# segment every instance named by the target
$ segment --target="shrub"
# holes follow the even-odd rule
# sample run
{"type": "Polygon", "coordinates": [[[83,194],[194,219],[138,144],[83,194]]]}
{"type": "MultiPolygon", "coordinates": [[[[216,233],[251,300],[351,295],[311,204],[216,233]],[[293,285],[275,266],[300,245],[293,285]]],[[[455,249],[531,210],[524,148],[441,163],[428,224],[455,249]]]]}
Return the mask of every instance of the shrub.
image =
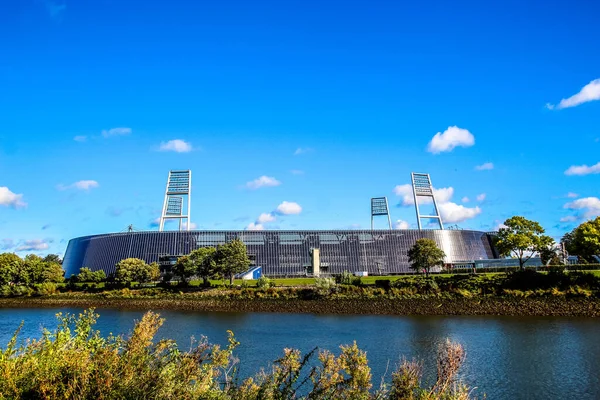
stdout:
{"type": "Polygon", "coordinates": [[[57,293],[57,288],[56,284],[49,282],[39,284],[35,285],[36,294],[43,296],[52,295],[57,293]]]}
{"type": "Polygon", "coordinates": [[[344,285],[349,285],[353,284],[353,280],[354,278],[353,274],[348,271],[343,271],[339,276],[338,274],[335,278],[337,284],[338,283],[344,285]]]}
{"type": "Polygon", "coordinates": [[[257,287],[260,288],[264,289],[273,287],[276,285],[275,284],[274,280],[270,279],[269,278],[265,276],[261,276],[257,281],[257,287]]]}
{"type": "Polygon", "coordinates": [[[315,279],[315,285],[317,289],[325,290],[329,290],[335,287],[336,285],[335,279],[331,278],[322,278],[318,277],[316,278],[315,279]]]}

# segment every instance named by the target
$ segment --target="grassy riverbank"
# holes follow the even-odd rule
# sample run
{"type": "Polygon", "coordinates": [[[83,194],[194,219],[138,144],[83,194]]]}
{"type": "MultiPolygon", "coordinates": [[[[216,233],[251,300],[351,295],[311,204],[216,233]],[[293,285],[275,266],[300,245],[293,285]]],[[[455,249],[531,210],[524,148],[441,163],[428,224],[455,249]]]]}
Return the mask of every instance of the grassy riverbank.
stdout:
{"type": "Polygon", "coordinates": [[[350,298],[302,300],[298,299],[255,298],[251,300],[238,298],[228,298],[209,296],[189,296],[183,295],[168,298],[135,296],[104,298],[92,295],[81,294],[76,296],[58,296],[0,299],[0,307],[9,308],[32,308],[88,307],[146,310],[156,310],[165,309],[191,311],[230,312],[273,312],[296,313],[335,314],[411,315],[495,315],[518,316],[567,316],[600,317],[600,299],[595,298],[539,297],[528,298],[511,296],[503,297],[463,298],[452,297],[390,298],[385,297],[375,298],[350,298]]]}
{"type": "Polygon", "coordinates": [[[551,271],[547,273],[523,271],[518,273],[502,274],[437,276],[428,278],[420,276],[404,277],[395,280],[379,279],[370,284],[353,278],[348,282],[336,282],[332,279],[317,279],[312,286],[277,287],[275,281],[263,280],[255,288],[246,283],[244,287],[219,287],[167,286],[136,288],[98,285],[82,286],[72,285],[61,287],[46,285],[37,290],[14,291],[22,295],[11,295],[0,298],[0,307],[101,307],[137,309],[168,309],[235,312],[288,312],[311,313],[419,315],[450,315],[581,316],[600,317],[600,279],[597,275],[578,272],[551,271]]]}

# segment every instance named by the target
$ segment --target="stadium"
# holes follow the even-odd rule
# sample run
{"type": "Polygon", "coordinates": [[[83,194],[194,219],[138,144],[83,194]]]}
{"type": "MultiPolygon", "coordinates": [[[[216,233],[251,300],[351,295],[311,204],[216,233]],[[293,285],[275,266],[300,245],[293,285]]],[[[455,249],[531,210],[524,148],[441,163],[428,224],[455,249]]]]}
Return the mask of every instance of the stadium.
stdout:
{"type": "Polygon", "coordinates": [[[371,198],[371,227],[375,216],[387,216],[390,229],[352,230],[296,230],[238,231],[208,231],[182,230],[184,220],[190,221],[191,171],[170,171],[168,180],[159,231],[111,233],[79,237],[69,241],[63,263],[67,277],[78,273],[81,267],[87,267],[94,271],[103,269],[108,276],[114,272],[116,263],[123,259],[132,257],[142,259],[149,263],[158,261],[162,270],[167,270],[179,256],[187,254],[197,248],[223,244],[237,238],[246,243],[248,254],[254,267],[261,267],[263,276],[289,276],[333,274],[349,271],[372,275],[408,273],[410,269],[407,252],[418,238],[432,238],[446,254],[446,265],[471,265],[477,260],[490,260],[498,257],[494,249],[490,234],[481,231],[444,229],[442,219],[438,212],[429,175],[425,174],[412,174],[416,213],[419,229],[392,230],[386,198],[371,198]],[[418,197],[429,197],[436,214],[420,215],[418,197]],[[164,231],[164,222],[171,219],[179,220],[179,231],[164,231]],[[422,229],[421,219],[434,220],[439,224],[439,229],[422,229]]]}

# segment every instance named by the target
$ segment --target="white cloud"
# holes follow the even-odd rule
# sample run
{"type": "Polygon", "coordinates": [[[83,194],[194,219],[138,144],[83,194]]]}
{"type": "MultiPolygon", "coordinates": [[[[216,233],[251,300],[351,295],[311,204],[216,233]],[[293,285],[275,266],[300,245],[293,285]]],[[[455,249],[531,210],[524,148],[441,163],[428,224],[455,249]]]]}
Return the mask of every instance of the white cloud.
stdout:
{"type": "Polygon", "coordinates": [[[257,224],[263,224],[275,221],[276,218],[270,213],[262,213],[257,219],[257,224]]]}
{"type": "Polygon", "coordinates": [[[475,170],[481,171],[486,170],[493,170],[494,168],[494,164],[491,162],[486,162],[486,163],[479,165],[475,167],[475,170]]]}
{"type": "Polygon", "coordinates": [[[462,203],[467,203],[471,200],[469,198],[465,196],[465,198],[464,196],[461,200],[462,203]]]}
{"type": "Polygon", "coordinates": [[[150,222],[150,227],[159,227],[160,223],[160,219],[162,218],[158,217],[154,219],[150,222]]]}
{"type": "Polygon", "coordinates": [[[299,149],[298,147],[294,153],[294,155],[299,155],[309,153],[315,150],[313,149],[308,147],[304,148],[300,147],[299,149]]]}
{"type": "Polygon", "coordinates": [[[31,240],[26,240],[16,248],[16,251],[38,251],[45,250],[49,248],[49,244],[44,240],[40,239],[35,239],[31,240]]]}
{"type": "Polygon", "coordinates": [[[442,219],[445,223],[458,223],[475,217],[481,213],[481,209],[478,207],[470,208],[450,202],[439,204],[439,209],[442,219]]]}
{"type": "Polygon", "coordinates": [[[283,201],[278,207],[277,206],[276,212],[283,215],[289,215],[300,214],[302,210],[302,208],[298,203],[294,202],[283,201]]]}
{"type": "Polygon", "coordinates": [[[596,197],[589,197],[585,198],[581,198],[568,203],[564,205],[565,209],[577,210],[581,210],[584,212],[578,217],[585,219],[589,219],[600,215],[600,199],[596,197]]]}
{"type": "Polygon", "coordinates": [[[159,151],[172,151],[180,153],[184,153],[192,151],[192,146],[190,143],[180,139],[175,139],[167,142],[161,142],[159,147],[159,151]]]}
{"type": "Polygon", "coordinates": [[[486,198],[486,194],[484,193],[480,193],[482,194],[477,195],[476,200],[479,202],[481,202],[485,200],[486,198]]]}
{"type": "Polygon", "coordinates": [[[107,130],[103,130],[102,132],[102,136],[106,138],[108,137],[115,136],[119,136],[131,134],[132,130],[131,128],[123,127],[117,127],[119,128],[114,128],[107,130]]]}
{"type": "Polygon", "coordinates": [[[95,188],[99,187],[99,183],[97,181],[93,180],[81,180],[69,185],[65,185],[61,184],[57,185],[57,189],[60,190],[65,190],[72,189],[83,190],[87,191],[93,188],[95,188]]]}
{"type": "Polygon", "coordinates": [[[394,229],[404,230],[409,229],[410,229],[410,224],[406,221],[401,220],[397,220],[394,225],[394,229]]]}
{"type": "Polygon", "coordinates": [[[549,103],[545,104],[548,109],[562,109],[567,108],[574,107],[587,102],[598,100],[600,100],[600,79],[595,79],[586,85],[576,94],[568,98],[561,100],[559,104],[555,106],[555,105],[549,103]]]}
{"type": "Polygon", "coordinates": [[[567,193],[566,197],[569,198],[577,198],[579,195],[575,193],[571,192],[567,193]]]}
{"type": "MultiPolygon", "coordinates": [[[[196,223],[192,222],[190,224],[190,230],[195,230],[199,227],[198,226],[196,223]]],[[[182,229],[186,230],[187,228],[187,223],[185,220],[182,224],[182,229]]]]}
{"type": "Polygon", "coordinates": [[[16,194],[14,193],[6,187],[0,187],[0,205],[16,209],[17,208],[25,207],[28,205],[23,200],[23,194],[16,194]]]}
{"type": "MultiPolygon", "coordinates": [[[[439,211],[443,221],[449,223],[455,223],[464,221],[475,217],[481,213],[481,209],[478,207],[470,208],[454,203],[450,201],[454,194],[454,190],[451,186],[447,188],[433,189],[436,200],[438,204],[439,211]]],[[[408,184],[399,185],[394,188],[394,193],[402,198],[401,204],[404,206],[410,206],[414,205],[414,200],[412,188],[412,185],[408,184]]],[[[431,204],[432,200],[429,198],[419,198],[419,204],[431,204]]],[[[468,198],[461,199],[465,202],[468,198]]],[[[481,195],[479,195],[478,200],[480,199],[481,195]]]]}
{"type": "Polygon", "coordinates": [[[274,178],[275,177],[264,176],[264,175],[252,181],[246,183],[245,187],[251,190],[255,190],[264,187],[273,187],[281,185],[281,182],[274,178]]]}
{"type": "Polygon", "coordinates": [[[78,135],[73,138],[74,141],[81,142],[85,142],[87,139],[87,137],[83,135],[78,135]]]}
{"type": "Polygon", "coordinates": [[[567,217],[560,218],[560,222],[565,223],[577,221],[579,219],[575,216],[565,216],[567,217]]]}
{"type": "MultiPolygon", "coordinates": [[[[397,185],[393,190],[396,195],[402,197],[402,205],[407,206],[414,205],[414,199],[413,192],[411,184],[405,184],[403,185],[397,185]]],[[[454,193],[454,190],[451,186],[447,188],[433,189],[436,201],[440,203],[449,201],[452,197],[454,193]]],[[[419,204],[432,204],[431,198],[427,197],[420,197],[419,200],[419,204]]]]}
{"type": "Polygon", "coordinates": [[[261,224],[259,224],[252,222],[246,227],[246,230],[257,231],[264,230],[264,226],[261,224]]]}
{"type": "Polygon", "coordinates": [[[600,161],[596,164],[591,166],[584,165],[578,166],[572,166],[567,169],[564,173],[566,174],[564,175],[581,175],[596,174],[600,173],[600,161]]]}
{"type": "Polygon", "coordinates": [[[294,169],[290,171],[293,175],[303,175],[305,171],[301,170],[294,169]]]}
{"type": "Polygon", "coordinates": [[[432,139],[428,145],[427,150],[428,151],[435,154],[452,151],[455,147],[468,147],[473,146],[475,142],[475,138],[468,130],[460,128],[456,126],[450,126],[444,133],[438,132],[432,139]]]}

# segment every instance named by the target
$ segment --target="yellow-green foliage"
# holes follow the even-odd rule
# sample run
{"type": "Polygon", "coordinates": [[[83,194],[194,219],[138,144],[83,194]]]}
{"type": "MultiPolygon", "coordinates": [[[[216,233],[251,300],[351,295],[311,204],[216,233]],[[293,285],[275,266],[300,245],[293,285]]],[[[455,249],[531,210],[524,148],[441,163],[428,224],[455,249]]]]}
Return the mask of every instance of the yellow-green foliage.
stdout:
{"type": "Polygon", "coordinates": [[[340,347],[341,351],[339,357],[328,351],[311,352],[303,356],[298,350],[285,349],[283,357],[275,362],[270,372],[263,372],[236,385],[237,360],[232,355],[238,343],[230,331],[227,346],[210,345],[204,340],[197,342],[189,352],[180,351],[173,340],[154,341],[155,334],[164,321],[158,314],[147,312],[135,326],[129,337],[113,336],[103,337],[92,328],[99,316],[89,309],[78,317],[57,315],[60,322],[55,331],[44,330],[42,339],[27,340],[24,345],[17,347],[18,330],[5,349],[0,349],[0,399],[95,399],[209,399],[222,400],[329,399],[468,399],[470,391],[455,381],[456,374],[464,358],[464,353],[460,345],[447,342],[438,353],[438,377],[435,385],[428,389],[421,386],[421,370],[413,364],[404,363],[392,374],[392,382],[373,390],[371,371],[366,354],[355,344],[340,347]],[[313,354],[318,359],[313,362],[313,354]]]}

